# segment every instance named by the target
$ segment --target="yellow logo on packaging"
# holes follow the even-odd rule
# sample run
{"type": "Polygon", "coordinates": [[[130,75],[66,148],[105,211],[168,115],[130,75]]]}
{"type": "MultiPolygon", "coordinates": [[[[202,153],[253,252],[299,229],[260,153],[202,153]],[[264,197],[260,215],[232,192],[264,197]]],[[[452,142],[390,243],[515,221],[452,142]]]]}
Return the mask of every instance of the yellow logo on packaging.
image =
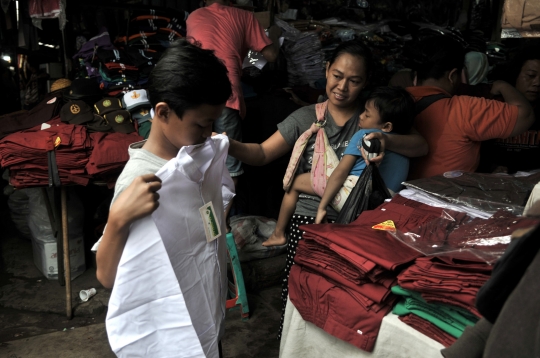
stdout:
{"type": "Polygon", "coordinates": [[[132,99],[136,99],[140,97],[140,94],[135,91],[134,90],[131,96],[132,99]]]}
{"type": "Polygon", "coordinates": [[[148,110],[144,109],[143,108],[140,112],[141,115],[144,116],[148,115],[149,111],[148,113],[148,110]]]}
{"type": "Polygon", "coordinates": [[[388,220],[373,226],[372,228],[374,229],[388,231],[396,231],[396,228],[394,223],[392,220],[388,220]]]}
{"type": "Polygon", "coordinates": [[[109,107],[111,105],[111,101],[110,100],[106,100],[103,102],[103,106],[105,107],[109,107]]]}
{"type": "Polygon", "coordinates": [[[124,121],[124,117],[122,115],[118,115],[115,117],[115,121],[120,124],[124,121]]]}
{"type": "Polygon", "coordinates": [[[61,143],[61,138],[59,137],[58,136],[55,140],[55,147],[58,147],[61,143]]]}
{"type": "Polygon", "coordinates": [[[70,110],[72,114],[78,114],[80,111],[80,107],[78,105],[74,104],[70,106],[70,110]]]}

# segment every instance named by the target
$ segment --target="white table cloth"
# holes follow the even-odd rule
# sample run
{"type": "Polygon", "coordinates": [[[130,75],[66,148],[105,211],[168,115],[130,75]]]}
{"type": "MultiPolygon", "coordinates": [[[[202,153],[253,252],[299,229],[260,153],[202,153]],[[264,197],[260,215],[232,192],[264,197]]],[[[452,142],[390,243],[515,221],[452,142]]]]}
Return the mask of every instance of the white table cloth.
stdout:
{"type": "Polygon", "coordinates": [[[288,298],[280,347],[280,358],[287,358],[405,358],[442,358],[440,351],[444,346],[400,321],[397,316],[391,313],[384,317],[378,337],[373,352],[366,352],[350,344],[332,336],[320,328],[309,322],[305,321],[288,298]]]}

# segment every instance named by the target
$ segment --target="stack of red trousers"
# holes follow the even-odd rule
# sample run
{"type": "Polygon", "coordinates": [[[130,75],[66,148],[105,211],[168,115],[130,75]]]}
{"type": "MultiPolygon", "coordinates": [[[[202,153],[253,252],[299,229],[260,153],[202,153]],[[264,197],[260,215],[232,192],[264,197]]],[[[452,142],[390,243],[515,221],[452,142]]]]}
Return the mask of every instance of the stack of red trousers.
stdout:
{"type": "Polygon", "coordinates": [[[48,185],[49,181],[48,160],[48,152],[54,151],[61,184],[72,184],[87,185],[90,179],[85,169],[92,146],[84,126],[66,124],[60,121],[59,116],[47,123],[50,127],[42,130],[40,125],[24,131],[14,133],[0,140],[0,166],[10,169],[10,183],[17,188],[48,185]]]}
{"type": "Polygon", "coordinates": [[[481,286],[489,279],[492,268],[492,266],[484,262],[455,262],[458,260],[451,260],[444,257],[424,257],[416,259],[414,264],[398,275],[398,284],[403,288],[421,293],[423,298],[428,302],[434,302],[443,303],[463,308],[479,317],[481,316],[475,306],[475,302],[476,296],[481,286]]]}
{"type": "Polygon", "coordinates": [[[45,186],[49,184],[49,162],[48,153],[54,151],[60,181],[62,185],[70,184],[87,185],[91,179],[105,180],[112,186],[129,158],[128,150],[129,145],[143,139],[136,132],[128,134],[120,133],[107,133],[99,132],[88,134],[86,127],[80,125],[66,124],[57,117],[46,123],[50,127],[42,130],[42,124],[27,130],[11,134],[0,140],[0,166],[10,169],[10,183],[17,188],[40,186],[45,186]]]}
{"type": "Polygon", "coordinates": [[[117,177],[123,169],[126,163],[129,159],[128,149],[130,144],[143,140],[144,139],[135,132],[129,134],[119,133],[112,133],[97,132],[89,134],[94,148],[89,158],[86,168],[87,172],[95,178],[114,183],[117,177]]]}
{"type": "Polygon", "coordinates": [[[384,316],[390,311],[396,298],[389,290],[394,283],[398,270],[422,255],[421,253],[398,240],[387,232],[371,228],[385,221],[392,220],[399,231],[409,231],[441,216],[444,210],[422,204],[397,196],[396,200],[383,204],[375,210],[363,212],[356,221],[348,225],[331,224],[307,225],[299,227],[305,231],[303,239],[299,242],[295,257],[295,264],[291,269],[289,280],[289,298],[305,320],[313,323],[327,332],[366,351],[372,351],[384,316]]]}

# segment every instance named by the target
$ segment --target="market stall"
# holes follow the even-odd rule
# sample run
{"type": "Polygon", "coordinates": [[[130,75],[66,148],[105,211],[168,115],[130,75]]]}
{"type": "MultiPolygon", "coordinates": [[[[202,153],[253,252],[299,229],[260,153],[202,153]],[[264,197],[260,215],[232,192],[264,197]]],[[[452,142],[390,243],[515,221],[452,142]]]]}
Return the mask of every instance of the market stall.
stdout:
{"type": "Polygon", "coordinates": [[[304,240],[299,243],[289,281],[289,297],[286,308],[280,351],[282,357],[310,356],[316,352],[325,356],[376,357],[399,356],[430,357],[439,356],[441,348],[451,346],[463,333],[466,327],[473,326],[481,316],[475,304],[476,297],[480,289],[490,278],[494,263],[506,251],[515,230],[538,226],[540,219],[521,216],[526,206],[536,199],[531,194],[540,177],[540,173],[519,173],[513,176],[463,173],[405,182],[407,189],[373,210],[365,211],[350,225],[330,224],[306,225],[301,227],[304,231],[304,240]]]}

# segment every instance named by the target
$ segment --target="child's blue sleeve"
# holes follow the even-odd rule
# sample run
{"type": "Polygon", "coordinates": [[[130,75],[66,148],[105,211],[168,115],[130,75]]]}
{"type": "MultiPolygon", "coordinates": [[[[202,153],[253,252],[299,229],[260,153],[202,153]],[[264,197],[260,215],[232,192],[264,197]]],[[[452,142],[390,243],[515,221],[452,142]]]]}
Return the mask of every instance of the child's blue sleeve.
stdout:
{"type": "Polygon", "coordinates": [[[349,143],[348,147],[344,150],[344,155],[349,155],[360,156],[362,155],[358,146],[362,146],[360,141],[363,137],[365,135],[369,133],[376,132],[382,132],[381,130],[377,129],[362,129],[360,130],[354,134],[349,143]]]}

